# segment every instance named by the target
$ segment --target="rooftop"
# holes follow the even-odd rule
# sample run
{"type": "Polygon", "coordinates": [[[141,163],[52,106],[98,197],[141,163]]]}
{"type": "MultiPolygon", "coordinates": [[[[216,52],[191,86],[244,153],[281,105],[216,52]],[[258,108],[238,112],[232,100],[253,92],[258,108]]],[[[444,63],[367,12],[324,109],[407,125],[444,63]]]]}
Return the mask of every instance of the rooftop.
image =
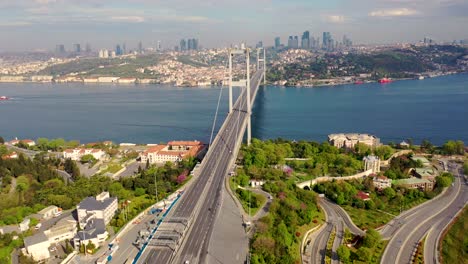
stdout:
{"type": "Polygon", "coordinates": [[[36,234],[35,235],[24,238],[24,243],[25,247],[27,247],[40,243],[48,241],[48,239],[44,232],[40,232],[36,234]]]}
{"type": "Polygon", "coordinates": [[[407,179],[394,180],[391,182],[395,185],[415,184],[422,183],[430,183],[430,181],[424,179],[414,178],[416,177],[412,177],[407,179]]]}
{"type": "Polygon", "coordinates": [[[94,197],[87,197],[78,204],[78,208],[80,209],[84,209],[90,211],[99,210],[103,210],[109,206],[111,204],[118,198],[114,197],[109,197],[99,201],[94,197]]]}

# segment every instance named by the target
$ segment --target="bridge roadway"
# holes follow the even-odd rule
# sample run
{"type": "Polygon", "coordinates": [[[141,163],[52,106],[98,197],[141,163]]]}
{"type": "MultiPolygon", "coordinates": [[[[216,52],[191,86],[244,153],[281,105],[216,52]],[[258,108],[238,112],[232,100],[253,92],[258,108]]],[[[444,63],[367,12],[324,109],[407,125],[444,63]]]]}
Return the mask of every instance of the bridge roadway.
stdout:
{"type": "MultiPolygon", "coordinates": [[[[247,91],[245,88],[237,100],[233,108],[233,112],[228,115],[202,163],[199,177],[182,196],[177,206],[173,210],[169,217],[176,217],[187,218],[191,220],[190,226],[183,239],[184,239],[174,257],[172,249],[165,247],[150,248],[144,252],[139,263],[183,263],[188,260],[191,263],[204,263],[207,251],[208,244],[221,203],[220,197],[223,186],[224,180],[227,175],[228,171],[233,164],[242,141],[247,122],[248,113],[247,104],[247,91]]],[[[252,107],[259,85],[263,78],[263,70],[258,70],[251,78],[251,97],[252,107]]]]}

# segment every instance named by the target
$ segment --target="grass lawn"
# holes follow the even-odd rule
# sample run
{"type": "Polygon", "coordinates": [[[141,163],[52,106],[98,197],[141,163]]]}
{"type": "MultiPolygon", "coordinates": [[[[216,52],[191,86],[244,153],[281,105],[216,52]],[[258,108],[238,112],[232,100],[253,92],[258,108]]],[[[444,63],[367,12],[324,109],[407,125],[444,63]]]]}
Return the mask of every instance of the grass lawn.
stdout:
{"type": "Polygon", "coordinates": [[[103,174],[104,174],[108,172],[114,174],[119,171],[123,168],[120,164],[114,163],[110,163],[106,165],[108,167],[101,172],[103,174]]]}
{"type": "Polygon", "coordinates": [[[357,208],[348,205],[342,206],[350,216],[353,222],[360,228],[376,228],[385,224],[395,217],[388,214],[383,213],[376,210],[369,210],[357,208]]]}
{"type": "Polygon", "coordinates": [[[446,235],[444,236],[441,247],[442,247],[442,263],[457,263],[468,264],[468,237],[467,233],[468,227],[468,209],[465,207],[464,211],[462,212],[454,223],[454,224],[450,226],[446,235]]]}
{"type": "Polygon", "coordinates": [[[385,248],[389,241],[385,240],[381,240],[375,247],[371,249],[371,254],[370,261],[366,262],[361,261],[358,259],[357,250],[356,248],[351,248],[351,253],[352,251],[351,258],[351,263],[360,264],[379,264],[383,253],[385,248]]]}

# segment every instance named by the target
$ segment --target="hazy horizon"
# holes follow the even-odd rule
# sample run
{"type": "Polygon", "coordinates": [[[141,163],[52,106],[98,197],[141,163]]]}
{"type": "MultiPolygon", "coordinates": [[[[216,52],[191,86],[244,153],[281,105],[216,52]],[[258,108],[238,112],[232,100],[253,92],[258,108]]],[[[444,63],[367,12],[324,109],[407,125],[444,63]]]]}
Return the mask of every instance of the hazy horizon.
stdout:
{"type": "Polygon", "coordinates": [[[0,52],[13,51],[53,50],[56,44],[64,44],[67,50],[71,50],[74,43],[81,43],[83,50],[86,43],[90,43],[93,49],[114,48],[116,44],[126,43],[128,49],[135,48],[141,39],[144,47],[155,46],[157,41],[161,41],[163,48],[173,48],[183,38],[198,38],[202,47],[221,47],[244,41],[251,45],[261,40],[266,45],[272,45],[276,36],[281,37],[281,43],[286,44],[288,35],[296,35],[300,37],[303,31],[307,30],[315,37],[321,37],[323,31],[330,31],[334,39],[340,41],[345,33],[355,44],[376,44],[406,42],[417,42],[426,36],[440,42],[464,39],[468,38],[465,26],[468,22],[468,0],[331,0],[319,3],[309,0],[292,0],[288,1],[270,0],[239,0],[234,3],[227,0],[174,0],[170,1],[150,0],[111,1],[105,0],[18,0],[13,3],[0,0],[0,32],[3,40],[0,44],[0,52]]]}

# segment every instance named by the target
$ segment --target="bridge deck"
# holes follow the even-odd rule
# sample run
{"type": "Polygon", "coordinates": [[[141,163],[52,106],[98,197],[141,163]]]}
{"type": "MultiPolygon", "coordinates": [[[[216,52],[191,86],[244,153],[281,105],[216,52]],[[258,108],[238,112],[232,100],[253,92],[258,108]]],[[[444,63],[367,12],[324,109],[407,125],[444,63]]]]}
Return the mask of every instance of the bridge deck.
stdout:
{"type": "MultiPolygon", "coordinates": [[[[225,178],[229,168],[233,165],[240,147],[247,124],[248,116],[246,88],[241,94],[234,105],[233,110],[227,117],[211,146],[206,156],[203,161],[200,171],[200,175],[185,192],[178,204],[172,211],[171,218],[178,217],[187,219],[191,219],[191,226],[185,232],[183,241],[178,241],[179,247],[173,250],[158,247],[153,249],[148,252],[144,252],[139,263],[182,263],[188,260],[192,263],[201,263],[205,256],[207,247],[209,238],[213,228],[217,212],[220,206],[220,196],[225,178]]],[[[263,70],[259,70],[251,77],[251,105],[253,105],[260,83],[263,78],[263,70]]],[[[157,231],[154,237],[158,237],[157,231]]]]}

